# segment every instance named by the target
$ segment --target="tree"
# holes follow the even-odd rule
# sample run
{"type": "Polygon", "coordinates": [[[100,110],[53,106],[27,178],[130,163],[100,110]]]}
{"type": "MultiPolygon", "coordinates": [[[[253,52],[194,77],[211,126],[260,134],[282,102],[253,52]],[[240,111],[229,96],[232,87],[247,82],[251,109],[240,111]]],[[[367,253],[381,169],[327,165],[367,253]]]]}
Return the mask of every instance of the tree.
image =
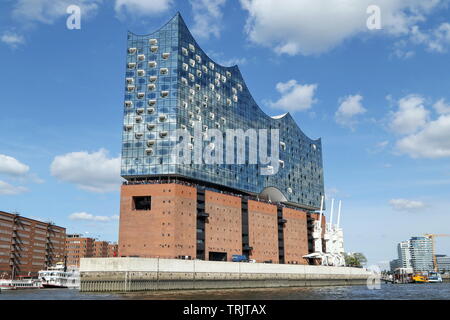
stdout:
{"type": "Polygon", "coordinates": [[[367,263],[367,260],[363,253],[353,253],[347,254],[346,252],[345,257],[345,262],[347,266],[352,267],[356,267],[360,268],[365,264],[367,263]]]}

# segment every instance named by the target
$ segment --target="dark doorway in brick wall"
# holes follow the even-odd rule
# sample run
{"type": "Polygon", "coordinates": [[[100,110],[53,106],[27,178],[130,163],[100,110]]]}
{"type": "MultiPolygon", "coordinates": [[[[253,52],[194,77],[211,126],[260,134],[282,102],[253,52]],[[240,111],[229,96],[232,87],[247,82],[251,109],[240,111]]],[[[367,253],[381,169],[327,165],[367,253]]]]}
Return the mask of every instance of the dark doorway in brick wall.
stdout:
{"type": "Polygon", "coordinates": [[[133,198],[133,210],[151,210],[151,196],[136,196],[134,197],[133,198]]]}
{"type": "Polygon", "coordinates": [[[227,261],[227,253],[223,252],[209,252],[209,261],[227,261]]]}

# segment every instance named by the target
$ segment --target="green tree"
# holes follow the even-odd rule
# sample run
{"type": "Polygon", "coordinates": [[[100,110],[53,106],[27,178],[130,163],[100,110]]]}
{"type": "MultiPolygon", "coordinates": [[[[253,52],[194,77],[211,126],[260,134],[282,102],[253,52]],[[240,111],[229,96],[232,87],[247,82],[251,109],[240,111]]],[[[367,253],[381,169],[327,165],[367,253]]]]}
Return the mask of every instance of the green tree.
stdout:
{"type": "Polygon", "coordinates": [[[352,267],[358,267],[360,268],[367,263],[367,260],[363,253],[353,253],[351,254],[345,254],[345,262],[347,266],[352,267]]]}

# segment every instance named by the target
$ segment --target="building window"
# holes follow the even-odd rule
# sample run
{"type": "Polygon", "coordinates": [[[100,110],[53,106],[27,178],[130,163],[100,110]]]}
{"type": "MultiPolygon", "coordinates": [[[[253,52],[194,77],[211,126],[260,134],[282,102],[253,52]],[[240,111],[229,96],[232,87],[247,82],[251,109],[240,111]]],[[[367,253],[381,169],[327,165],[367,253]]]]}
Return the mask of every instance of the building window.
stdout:
{"type": "Polygon", "coordinates": [[[132,204],[133,202],[133,210],[151,210],[151,196],[134,196],[133,199],[132,204]]]}

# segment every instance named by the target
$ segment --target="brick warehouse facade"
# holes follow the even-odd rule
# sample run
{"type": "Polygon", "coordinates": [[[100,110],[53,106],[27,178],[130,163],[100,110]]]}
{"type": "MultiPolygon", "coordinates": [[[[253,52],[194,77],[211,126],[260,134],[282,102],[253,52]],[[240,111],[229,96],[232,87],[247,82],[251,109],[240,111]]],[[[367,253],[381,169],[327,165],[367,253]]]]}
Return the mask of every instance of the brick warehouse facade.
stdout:
{"type": "Polygon", "coordinates": [[[258,262],[269,261],[275,263],[279,263],[278,227],[277,212],[277,206],[272,204],[250,200],[248,202],[248,217],[249,245],[252,249],[250,253],[251,258],[258,262]]]}
{"type": "Polygon", "coordinates": [[[67,265],[74,267],[80,267],[80,258],[97,257],[117,257],[117,244],[112,244],[106,241],[98,241],[94,238],[84,237],[79,234],[68,234],[66,238],[65,243],[67,259],[67,265]]]}
{"type": "Polygon", "coordinates": [[[79,267],[80,258],[87,257],[92,257],[94,254],[94,244],[95,240],[93,238],[83,237],[77,234],[69,234],[66,239],[66,243],[67,265],[70,266],[74,266],[79,267]]]}
{"type": "Polygon", "coordinates": [[[205,257],[209,260],[222,260],[230,261],[233,254],[242,255],[242,241],[241,232],[242,234],[241,199],[238,197],[219,193],[207,190],[205,193],[205,211],[208,216],[205,222],[205,257]]]}
{"type": "Polygon", "coordinates": [[[94,244],[94,257],[108,257],[108,247],[109,243],[106,241],[95,241],[94,244]]]}
{"type": "Polygon", "coordinates": [[[0,277],[8,277],[29,274],[35,276],[37,272],[60,261],[64,261],[65,251],[64,241],[66,236],[66,229],[53,224],[31,219],[15,214],[0,211],[0,277]]]}
{"type": "Polygon", "coordinates": [[[119,256],[159,257],[164,258],[172,258],[184,256],[196,257],[197,195],[196,188],[175,184],[146,184],[144,185],[123,185],[121,191],[121,201],[119,243],[119,256]],[[149,202],[148,207],[142,204],[146,198],[149,202]]]}
{"type": "Polygon", "coordinates": [[[307,229],[308,225],[307,220],[307,213],[304,211],[296,210],[289,208],[282,208],[282,216],[285,221],[283,229],[284,251],[284,255],[285,263],[300,264],[307,264],[307,260],[303,256],[309,254],[308,243],[308,234],[307,229]]]}
{"type": "Polygon", "coordinates": [[[230,194],[224,191],[212,190],[199,185],[180,181],[166,182],[160,181],[160,183],[152,183],[124,184],[121,190],[121,207],[118,255],[122,257],[137,257],[199,259],[213,261],[231,261],[234,254],[245,255],[250,259],[260,262],[299,264],[309,264],[303,256],[314,251],[311,239],[312,223],[319,215],[301,209],[254,199],[246,195],[230,194]]]}

